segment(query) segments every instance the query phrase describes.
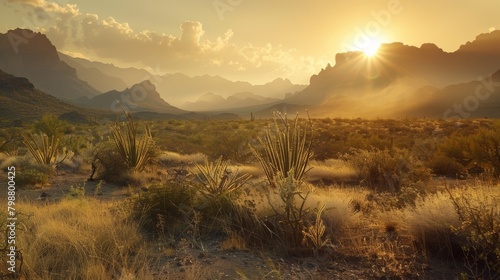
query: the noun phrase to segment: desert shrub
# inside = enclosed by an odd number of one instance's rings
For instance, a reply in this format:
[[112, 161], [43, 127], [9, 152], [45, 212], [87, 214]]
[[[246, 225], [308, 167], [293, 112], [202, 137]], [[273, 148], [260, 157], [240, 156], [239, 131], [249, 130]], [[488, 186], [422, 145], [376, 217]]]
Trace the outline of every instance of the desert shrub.
[[424, 166], [422, 162], [411, 155], [409, 151], [405, 149], [394, 148], [389, 150], [379, 150], [375, 149], [370, 151], [366, 150], [355, 150], [353, 154], [344, 156], [348, 164], [355, 169], [358, 175], [368, 186], [377, 190], [395, 192], [399, 191], [404, 187], [413, 186], [418, 182], [424, 182], [430, 180], [430, 170]]
[[207, 135], [203, 141], [206, 154], [212, 159], [217, 159], [218, 157], [222, 157], [228, 160], [241, 163], [248, 163], [252, 154], [248, 146], [253, 135], [250, 131], [237, 128], [231, 127], [226, 129], [221, 128], [220, 130], [212, 131], [211, 134]]
[[278, 114], [274, 119], [272, 127], [267, 129], [264, 138], [258, 138], [260, 149], [252, 147], [252, 150], [262, 167], [273, 192], [279, 197], [279, 201], [272, 201], [268, 193], [268, 201], [273, 213], [265, 219], [273, 234], [273, 242], [278, 242], [285, 250], [293, 250], [303, 247], [304, 233], [308, 231], [304, 224], [309, 211], [305, 207], [309, 192], [301, 189], [305, 174], [309, 171], [309, 162], [313, 155], [311, 148], [313, 139], [312, 121], [308, 121], [305, 127], [301, 125], [297, 114], [294, 121], [290, 122], [285, 115]]
[[98, 144], [95, 151], [94, 159], [94, 163], [96, 167], [96, 173], [97, 177], [104, 180], [108, 182], [121, 182], [123, 178], [124, 174], [130, 172], [130, 168], [125, 162], [113, 144], [109, 141], [105, 141]]
[[176, 234], [176, 224], [184, 222], [184, 217], [190, 213], [194, 203], [196, 190], [189, 185], [181, 182], [166, 182], [168, 183], [155, 185], [149, 187], [147, 192], [139, 192], [132, 196], [129, 200], [132, 216], [139, 221], [142, 226], [147, 232], [157, 235], [169, 233]]
[[464, 237], [464, 241], [461, 245], [465, 255], [465, 265], [469, 271], [469, 276], [477, 279], [481, 278], [496, 279], [500, 278], [500, 193], [497, 185], [476, 181], [475, 185], [471, 186], [467, 189], [454, 192], [448, 189], [449, 196], [455, 207], [461, 223], [459, 226], [452, 228], [455, 233]]
[[434, 174], [438, 175], [445, 176], [452, 178], [457, 178], [460, 174], [464, 172], [465, 168], [458, 162], [454, 160], [454, 159], [442, 154], [437, 154], [427, 164]]
[[471, 152], [475, 159], [480, 163], [484, 163], [488, 166], [494, 169], [494, 175], [499, 176], [500, 174], [500, 122], [496, 122], [494, 127], [491, 129], [482, 128], [478, 130], [475, 134], [470, 136], [472, 143], [472, 150]]
[[45, 185], [49, 183], [50, 177], [54, 174], [54, 170], [52, 167], [45, 165], [29, 163], [24, 163], [16, 168], [16, 185], [21, 186], [32, 186]]
[[43, 134], [47, 135], [50, 138], [61, 139], [65, 131], [69, 128], [69, 124], [67, 122], [60, 120], [57, 116], [49, 114], [50, 115], [45, 115], [38, 121], [37, 121], [32, 125], [36, 133]]
[[19, 146], [19, 142], [21, 141], [21, 128], [16, 127], [13, 127], [5, 129], [0, 129], [0, 151], [4, 152], [5, 153], [11, 154], [11, 155], [15, 153]]
[[462, 135], [455, 133], [444, 140], [438, 147], [438, 153], [445, 155], [447, 157], [452, 159], [457, 162], [463, 166], [467, 166], [471, 162], [474, 160], [474, 156], [472, 152], [473, 148], [472, 147], [473, 144], [469, 136]]
[[273, 201], [268, 194], [269, 205], [272, 210], [272, 214], [265, 219], [270, 223], [276, 242], [284, 249], [290, 251], [296, 250], [304, 245], [304, 235], [303, 231], [306, 230], [306, 219], [310, 209], [305, 206], [310, 191], [302, 191], [299, 185], [294, 179], [292, 170], [287, 178], [281, 175], [275, 176], [276, 195], [279, 197], [279, 201]]
[[235, 236], [235, 234], [244, 238], [248, 243], [257, 244], [262, 244], [267, 243], [269, 235], [264, 229], [263, 225], [255, 213], [255, 209], [254, 205], [250, 199], [242, 199], [243, 189], [252, 175], [246, 173], [240, 174], [238, 169], [229, 167], [229, 162], [220, 158], [213, 162], [206, 161], [204, 165], [197, 165], [198, 172], [197, 177], [198, 181], [197, 190], [200, 195], [197, 197], [194, 208], [194, 214], [200, 216], [202, 224], [200, 230], [206, 233], [215, 232], [213, 231]]

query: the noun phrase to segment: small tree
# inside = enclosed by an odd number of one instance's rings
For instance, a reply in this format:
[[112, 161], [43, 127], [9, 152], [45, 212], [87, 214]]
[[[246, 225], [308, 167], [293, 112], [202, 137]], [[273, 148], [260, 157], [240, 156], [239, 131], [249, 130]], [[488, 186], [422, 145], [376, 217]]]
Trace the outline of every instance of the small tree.
[[46, 134], [49, 138], [55, 137], [57, 139], [61, 139], [62, 135], [64, 131], [68, 125], [68, 123], [59, 119], [57, 116], [49, 114], [50, 115], [45, 115], [38, 121], [33, 124], [35, 132], [42, 134]]

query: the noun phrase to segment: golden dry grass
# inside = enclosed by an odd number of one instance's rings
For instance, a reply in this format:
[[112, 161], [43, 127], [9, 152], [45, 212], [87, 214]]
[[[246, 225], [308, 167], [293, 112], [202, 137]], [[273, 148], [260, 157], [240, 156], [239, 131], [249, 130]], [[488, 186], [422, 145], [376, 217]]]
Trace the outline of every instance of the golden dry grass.
[[22, 273], [25, 279], [125, 279], [130, 274], [145, 279], [152, 279], [150, 272], [151, 259], [147, 255], [148, 248], [139, 232], [138, 227], [135, 223], [126, 220], [126, 214], [118, 205], [101, 202], [91, 199], [76, 199], [72, 200], [64, 200], [54, 204], [44, 205], [33, 202], [26, 202], [18, 204], [18, 211], [24, 213], [32, 213], [31, 217], [23, 222], [25, 230], [19, 233], [18, 241], [19, 247], [23, 249], [24, 264]]

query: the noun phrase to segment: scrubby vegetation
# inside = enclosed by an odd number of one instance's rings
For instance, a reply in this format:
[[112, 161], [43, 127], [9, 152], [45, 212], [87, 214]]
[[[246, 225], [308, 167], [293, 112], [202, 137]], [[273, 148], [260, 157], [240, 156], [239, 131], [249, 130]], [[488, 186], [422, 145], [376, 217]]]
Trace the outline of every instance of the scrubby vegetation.
[[[358, 271], [351, 274], [363, 278], [417, 279], [448, 276], [468, 278], [494, 279], [500, 277], [500, 218], [498, 177], [500, 170], [500, 124], [493, 120], [386, 120], [289, 118], [277, 115], [273, 120], [200, 121], [196, 120], [139, 121], [126, 114], [115, 123], [91, 124], [71, 124], [48, 115], [22, 131], [8, 128], [0, 132], [0, 167], [16, 166], [16, 185], [20, 193], [52, 192], [53, 199], [21, 199], [15, 203], [19, 214], [18, 245], [22, 252], [22, 268], [17, 276], [27, 279], [105, 279], [220, 278], [216, 269], [198, 261], [207, 255], [230, 250], [260, 252], [267, 261], [260, 271], [234, 271], [234, 277], [251, 278], [256, 275], [295, 278], [289, 272], [294, 263], [313, 259], [315, 266], [302, 270], [312, 277], [347, 278], [337, 267], [352, 262]], [[75, 176], [79, 180], [57, 198], [51, 185], [65, 176]], [[125, 198], [110, 200], [102, 187], [110, 185], [126, 194]], [[440, 271], [434, 263], [450, 263], [448, 271]], [[6, 225], [6, 212], [1, 209], [2, 233]], [[9, 275], [2, 253], [2, 275]], [[7, 243], [4, 235], [0, 241], [0, 249], [6, 250]], [[92, 190], [83, 182], [95, 180]]]

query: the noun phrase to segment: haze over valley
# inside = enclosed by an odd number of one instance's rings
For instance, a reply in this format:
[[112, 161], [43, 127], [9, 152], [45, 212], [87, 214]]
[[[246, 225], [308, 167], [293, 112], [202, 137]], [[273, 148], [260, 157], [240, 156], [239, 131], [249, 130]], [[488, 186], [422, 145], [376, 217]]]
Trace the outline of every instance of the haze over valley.
[[[150, 29], [130, 16], [126, 22], [122, 16], [133, 14], [134, 6], [128, 2], [123, 4], [123, 9], [113, 11], [92, 3], [62, 4], [44, 0], [36, 1], [10, 0], [4, 3], [5, 23], [0, 35], [0, 70], [9, 75], [26, 78], [36, 89], [73, 105], [113, 112], [124, 106], [130, 111], [183, 116], [221, 115], [247, 118], [250, 113], [255, 117], [269, 117], [274, 110], [290, 113], [307, 110], [312, 117], [378, 118], [430, 117], [437, 118], [498, 117], [496, 106], [500, 103], [498, 80], [500, 68], [500, 32], [495, 29], [495, 17], [491, 12], [497, 3], [484, 3], [475, 7], [483, 12], [481, 20], [470, 21], [467, 26], [440, 26], [437, 18], [429, 17], [427, 22], [414, 23], [412, 15], [419, 13], [422, 7], [406, 1], [375, 1], [363, 6], [334, 3], [307, 6], [317, 17], [302, 16], [304, 27], [309, 23], [310, 31], [288, 21], [288, 26], [264, 26], [270, 15], [262, 14], [263, 21], [254, 21], [255, 31], [236, 19], [256, 12], [249, 3], [233, 3], [228, 6], [215, 1], [209, 13], [194, 8], [188, 13], [199, 20], [168, 21], [167, 25], [147, 19]], [[301, 4], [293, 2], [287, 10], [275, 17], [284, 21], [294, 12], [302, 10]], [[438, 15], [447, 5], [440, 4], [425, 12]], [[419, 24], [424, 32], [402, 32], [400, 28], [413, 31]], [[256, 36], [256, 30], [268, 30], [261, 36]], [[338, 11], [349, 11], [351, 19]], [[166, 9], [165, 16], [174, 12]], [[460, 18], [458, 13], [449, 17]], [[184, 12], [183, 5], [177, 7]]]

